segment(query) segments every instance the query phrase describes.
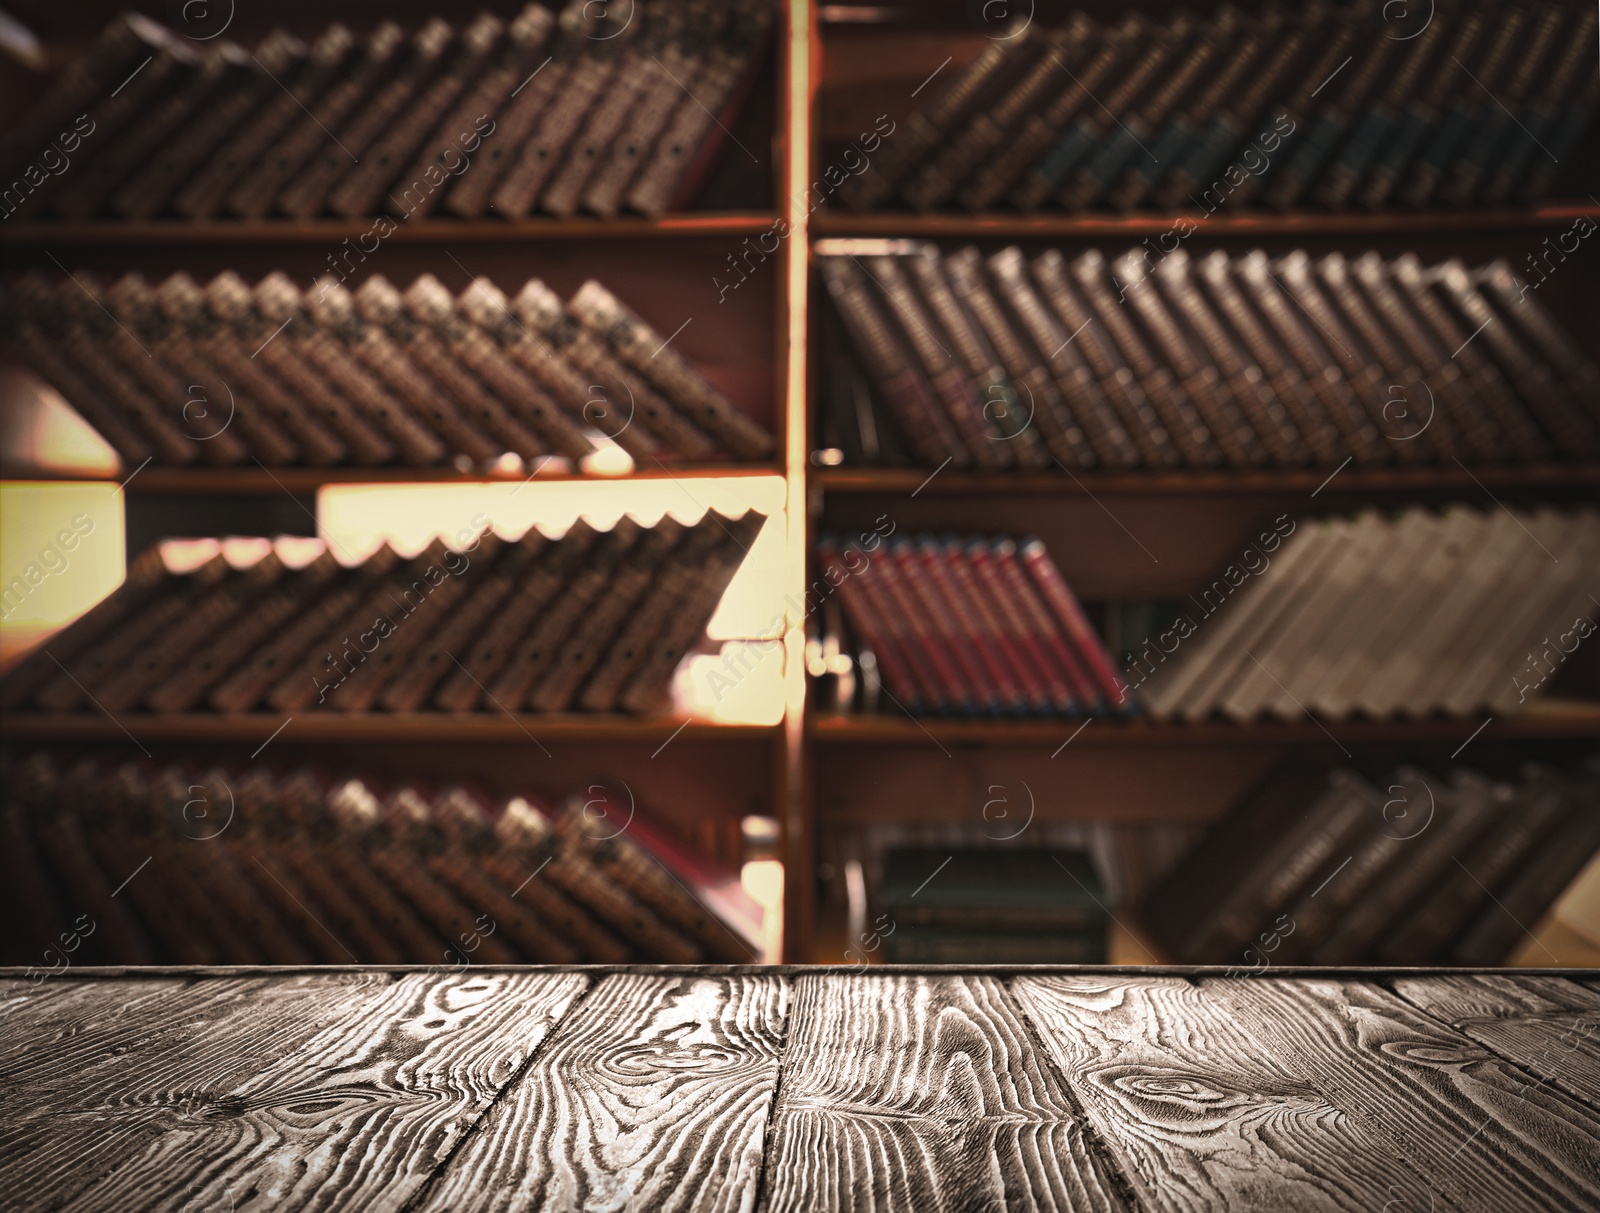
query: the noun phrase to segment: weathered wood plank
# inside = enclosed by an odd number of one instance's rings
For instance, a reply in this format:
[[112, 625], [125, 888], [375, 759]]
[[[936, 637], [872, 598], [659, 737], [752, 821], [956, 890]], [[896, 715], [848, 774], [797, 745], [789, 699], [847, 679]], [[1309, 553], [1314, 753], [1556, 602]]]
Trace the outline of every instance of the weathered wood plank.
[[754, 1201], [772, 1097], [777, 1085], [788, 996], [787, 980], [769, 976], [713, 977], [618, 974], [601, 980], [428, 1187], [418, 1207], [437, 1210], [622, 1209], [717, 1211], [750, 1209]]
[[1475, 1210], [1593, 1210], [1600, 1202], [1600, 1114], [1550, 1085], [1532, 1087], [1512, 1065], [1370, 982], [1329, 979], [1214, 979], [1199, 983], [1229, 1008], [1243, 1030], [1316, 1087], [1331, 1104], [1358, 1120], [1374, 1135], [1386, 1136], [1441, 1200]]
[[1053, 1056], [1145, 1208], [1190, 1212], [1198, 1210], [1312, 1210], [1375, 1211], [1387, 1205], [1427, 1209], [1426, 1195], [1388, 1143], [1330, 1104], [1312, 1084], [1256, 1045], [1251, 1033], [1206, 991], [1184, 978], [1124, 978], [1087, 976], [1017, 977], [1011, 991]]
[[1533, 1074], [1538, 1083], [1553, 1082], [1600, 1109], [1600, 994], [1563, 978], [1484, 974], [1396, 979], [1395, 991], [1417, 1006]]
[[74, 1035], [66, 1042], [86, 1059], [99, 1058], [94, 1084], [80, 1090], [59, 1082], [47, 1117], [29, 1119], [20, 1127], [35, 1140], [18, 1157], [33, 1164], [19, 1179], [48, 1185], [61, 1167], [72, 1170], [73, 1192], [42, 1186], [38, 1194], [82, 1210], [162, 1207], [293, 1208], [365, 1208], [403, 1204], [455, 1145], [587, 983], [574, 974], [416, 973], [391, 981], [379, 974], [356, 982], [320, 977], [194, 982], [186, 992], [151, 992], [166, 1005], [156, 1022], [145, 1007], [139, 1021]]
[[793, 1024], [766, 1170], [764, 1210], [850, 1209], [860, 1211], [1002, 1209], [1114, 1210], [1123, 1208], [1113, 1177], [1087, 1140], [1082, 1120], [1042, 1057], [1000, 982], [991, 977], [822, 974], [798, 978]]

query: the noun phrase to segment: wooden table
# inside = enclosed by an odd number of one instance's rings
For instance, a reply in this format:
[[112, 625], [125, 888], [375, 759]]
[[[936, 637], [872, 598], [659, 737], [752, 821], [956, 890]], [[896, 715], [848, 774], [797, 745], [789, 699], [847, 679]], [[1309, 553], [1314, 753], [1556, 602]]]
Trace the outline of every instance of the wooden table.
[[668, 968], [472, 969], [462, 970], [74, 970], [35, 984], [13, 970], [0, 975], [0, 1201], [5, 1208], [229, 1210], [259, 1209], [1090, 1210], [1594, 1210], [1600, 1207], [1600, 972], [1285, 971], [1225, 979], [1219, 970], [1076, 968]]

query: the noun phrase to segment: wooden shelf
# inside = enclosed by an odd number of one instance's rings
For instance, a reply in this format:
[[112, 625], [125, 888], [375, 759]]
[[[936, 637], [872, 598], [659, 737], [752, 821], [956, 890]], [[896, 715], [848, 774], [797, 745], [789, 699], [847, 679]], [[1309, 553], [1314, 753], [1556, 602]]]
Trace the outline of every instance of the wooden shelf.
[[634, 717], [615, 714], [599, 714], [395, 713], [349, 714], [322, 712], [220, 715], [210, 713], [122, 714], [114, 720], [104, 714], [13, 713], [0, 718], [0, 732], [13, 739], [74, 742], [122, 741], [208, 743], [265, 743], [268, 739], [319, 744], [449, 742], [488, 742], [530, 745], [557, 741], [661, 743], [671, 740], [771, 742], [780, 736], [780, 726], [728, 724], [679, 716]]
[[1259, 212], [1198, 217], [1195, 211], [1129, 213], [1125, 215], [1098, 213], [918, 213], [899, 211], [860, 213], [823, 211], [811, 218], [815, 237], [905, 237], [981, 239], [1035, 239], [1136, 238], [1167, 233], [1180, 221], [1194, 225], [1192, 236], [1217, 237], [1418, 234], [1529, 230], [1564, 227], [1580, 217], [1600, 218], [1600, 207], [1588, 203], [1562, 202], [1521, 209], [1367, 213], [1295, 212]]
[[1012, 474], [939, 472], [918, 468], [833, 468], [813, 472], [811, 482], [827, 492], [850, 494], [916, 494], [920, 496], [1264, 496], [1321, 491], [1331, 495], [1420, 492], [1463, 489], [1559, 489], [1600, 485], [1600, 463], [1462, 467], [1452, 464], [1437, 467], [1241, 470], [1120, 472], [1028, 472]]
[[[283, 493], [312, 493], [325, 485], [470, 484], [517, 484], [531, 479], [521, 474], [505, 475], [479, 471], [463, 472], [451, 467], [396, 467], [266, 468], [248, 465], [239, 467], [147, 468], [128, 479], [124, 487], [130, 495], [256, 496]], [[630, 474], [615, 476], [544, 471], [531, 478], [534, 483], [580, 482], [604, 485], [644, 480], [689, 480], [783, 475], [781, 466], [764, 464], [680, 465], [642, 466]], [[65, 480], [76, 481], [106, 479], [104, 472], [91, 474], [11, 468], [3, 473], [6, 480]]]
[[[776, 212], [684, 212], [653, 219], [631, 216], [614, 219], [538, 217], [512, 221], [431, 219], [419, 222], [393, 219], [395, 230], [383, 243], [432, 244], [721, 237], [767, 232], [779, 218]], [[108, 220], [21, 223], [0, 230], [0, 244], [26, 246], [312, 244], [355, 239], [372, 231], [375, 218], [345, 219], [330, 218], [306, 220], [216, 220], [194, 223], [176, 219], [127, 222]]]
[[817, 743], [840, 744], [1059, 746], [1069, 742], [1074, 747], [1278, 746], [1320, 742], [1331, 745], [1462, 743], [1475, 736], [1476, 741], [1585, 740], [1600, 739], [1600, 705], [1565, 703], [1512, 718], [1492, 719], [1485, 728], [1483, 718], [1398, 720], [1392, 721], [1354, 720], [1320, 722], [1309, 718], [1295, 722], [1266, 721], [1243, 725], [1221, 720], [1194, 724], [1119, 718], [1069, 719], [984, 719], [874, 715], [809, 717], [806, 728]]

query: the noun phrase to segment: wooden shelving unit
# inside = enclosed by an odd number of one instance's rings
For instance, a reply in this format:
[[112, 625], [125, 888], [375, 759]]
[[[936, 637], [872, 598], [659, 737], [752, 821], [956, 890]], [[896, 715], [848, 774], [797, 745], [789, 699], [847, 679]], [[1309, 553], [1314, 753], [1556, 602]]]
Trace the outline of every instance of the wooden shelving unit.
[[[691, 356], [722, 358], [727, 382], [758, 398], [779, 448], [768, 464], [639, 467], [630, 478], [683, 480], [782, 474], [786, 483], [784, 597], [800, 602], [810, 581], [807, 553], [816, 534], [887, 510], [906, 530], [1039, 531], [1085, 598], [1175, 594], [1194, 588], [1268, 504], [1307, 513], [1416, 498], [1589, 500], [1600, 483], [1600, 465], [1385, 468], [979, 475], [946, 469], [817, 467], [810, 456], [822, 443], [812, 382], [819, 368], [810, 335], [817, 318], [810, 263], [813, 239], [906, 237], [944, 241], [1133, 242], [1170, 230], [1176, 215], [851, 214], [814, 206], [806, 191], [862, 114], [891, 103], [903, 119], [918, 81], [950, 57], [958, 66], [987, 43], [951, 18], [954, 3], [903, 10], [904, 25], [861, 33], [853, 26], [820, 26], [818, 4], [788, 0], [775, 37], [770, 208], [676, 214], [660, 219], [400, 222], [375, 270], [393, 278], [428, 271], [457, 286], [470, 274], [541, 276], [563, 293], [596, 275], [657, 322], [702, 316], [680, 339]], [[1009, 774], [1054, 783], [1060, 815], [1213, 817], [1285, 752], [1314, 748], [1430, 746], [1447, 755], [1462, 744], [1592, 744], [1600, 740], [1600, 710], [1574, 703], [1505, 720], [1329, 721], [1175, 724], [1139, 720], [987, 720], [827, 715], [808, 703], [803, 620], [793, 618], [785, 642], [785, 720], [774, 726], [725, 725], [681, 718], [298, 715], [273, 744], [323, 753], [424, 754], [439, 771], [464, 766], [466, 751], [510, 780], [552, 742], [574, 770], [618, 764], [643, 781], [675, 762], [670, 783], [690, 813], [697, 779], [718, 812], [766, 812], [780, 819], [786, 872], [786, 960], [841, 959], [816, 955], [818, 835], [840, 821], [976, 818], [984, 779]], [[45, 253], [108, 270], [317, 270], [323, 254], [370, 225], [321, 220], [302, 223], [15, 224], [0, 231], [0, 255], [7, 264], [49, 266]], [[1600, 205], [1579, 197], [1525, 210], [1360, 214], [1222, 214], [1199, 220], [1191, 242], [1251, 239], [1349, 248], [1460, 247], [1462, 256], [1521, 256], [1580, 217], [1600, 218]], [[127, 484], [129, 497], [268, 497], [336, 484], [505, 484], [522, 478], [448, 469], [150, 468]], [[283, 723], [284, 717], [7, 716], [0, 727], [9, 738], [77, 743], [140, 743], [232, 747], [246, 755]], [[725, 258], [781, 221], [787, 235], [726, 303], [711, 283]], [[1595, 307], [1581, 269], [1571, 270], [1547, 292], [1585, 314], [1593, 342]], [[603, 481], [604, 477], [542, 474], [536, 479]], [[898, 36], [908, 49], [891, 57], [880, 48]]]

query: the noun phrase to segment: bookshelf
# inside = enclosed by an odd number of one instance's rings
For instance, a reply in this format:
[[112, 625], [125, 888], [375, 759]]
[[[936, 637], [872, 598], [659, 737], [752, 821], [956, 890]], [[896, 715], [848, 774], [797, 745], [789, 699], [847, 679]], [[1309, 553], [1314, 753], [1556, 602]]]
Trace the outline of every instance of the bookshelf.
[[[816, 575], [808, 556], [814, 538], [889, 510], [906, 531], [1042, 533], [1068, 579], [1089, 603], [1184, 593], [1202, 583], [1265, 512], [1292, 507], [1304, 513], [1414, 501], [1585, 502], [1600, 485], [1600, 464], [1151, 472], [1044, 472], [1012, 475], [819, 465], [823, 309], [811, 259], [816, 239], [903, 238], [983, 245], [1129, 244], [1171, 229], [1175, 214], [856, 214], [810, 203], [806, 189], [854, 132], [882, 111], [904, 120], [919, 80], [966, 63], [988, 44], [961, 3], [875, 8], [786, 0], [768, 65], [733, 133], [761, 151], [762, 173], [721, 190], [738, 204], [646, 218], [401, 223], [373, 268], [398, 282], [427, 271], [458, 287], [467, 273], [487, 273], [503, 286], [538, 275], [564, 296], [592, 274], [664, 332], [692, 314], [681, 347], [778, 438], [775, 457], [760, 464], [642, 466], [616, 481], [744, 477], [779, 474], [785, 479], [787, 554], [781, 595], [799, 601]], [[1446, 757], [1485, 722], [1475, 719], [1175, 725], [1139, 720], [966, 720], [832, 715], [815, 707], [805, 671], [805, 628], [793, 625], [785, 637], [784, 718], [778, 725], [730, 725], [686, 718], [306, 715], [272, 744], [316, 762], [355, 754], [442, 771], [489, 770], [502, 787], [537, 766], [530, 740], [561, 743], [571, 771], [617, 768], [662, 781], [671, 815], [694, 815], [697, 778], [719, 786], [710, 813], [771, 815], [781, 822], [787, 961], [840, 960], [819, 904], [818, 853], [824, 831], [870, 820], [977, 820], [984, 777], [1023, 772], [1084, 788], [1041, 811], [1057, 819], [1212, 819], [1284, 754], [1344, 746], [1417, 748]], [[0, 259], [8, 269], [80, 263], [102, 272], [314, 272], [329, 248], [367, 228], [363, 222], [319, 221], [19, 223], [0, 229]], [[1192, 247], [1420, 250], [1464, 258], [1515, 257], [1580, 218], [1600, 219], [1588, 186], [1540, 206], [1473, 211], [1216, 215], [1198, 221]], [[184, 510], [224, 499], [260, 503], [337, 484], [501, 484], [522, 478], [446, 468], [151, 468], [127, 484], [130, 511], [152, 498], [182, 498]], [[1582, 699], [1487, 725], [1475, 744], [1573, 754], [1600, 741], [1600, 715]], [[248, 755], [283, 719], [194, 715], [123, 720], [141, 743]], [[2, 722], [9, 738], [77, 745], [127, 743], [122, 727], [105, 717], [15, 715]], [[1549, 300], [1594, 353], [1600, 322], [1592, 271], [1576, 266], [1551, 282]], [[789, 234], [725, 305], [710, 283], [730, 253], [782, 220]], [[380, 10], [355, 1], [332, 5], [289, 4], [271, 18], [312, 29], [332, 15], [369, 22]], [[1151, 560], [1130, 559], [1123, 524], [1155, 550]], [[240, 12], [240, 38], [259, 37], [267, 16]], [[93, 5], [77, 36], [111, 16], [112, 5]], [[431, 9], [415, 2], [380, 14], [407, 21]], [[609, 483], [601, 477], [556, 473], [537, 480]], [[1039, 21], [1058, 19], [1070, 6], [1039, 4]], [[71, 38], [61, 26], [51, 47], [62, 55]], [[1149, 0], [1138, 8], [1159, 15], [1174, 6]], [[1088, 4], [1101, 17], [1125, 6]]]

